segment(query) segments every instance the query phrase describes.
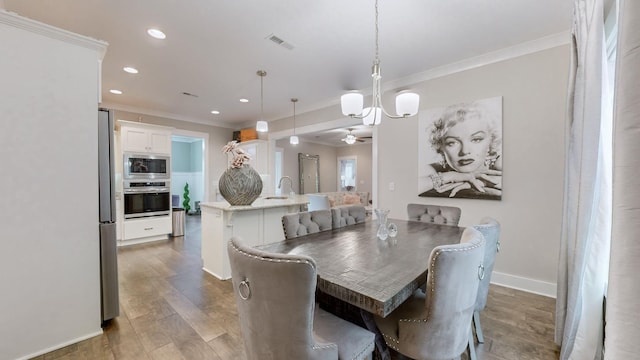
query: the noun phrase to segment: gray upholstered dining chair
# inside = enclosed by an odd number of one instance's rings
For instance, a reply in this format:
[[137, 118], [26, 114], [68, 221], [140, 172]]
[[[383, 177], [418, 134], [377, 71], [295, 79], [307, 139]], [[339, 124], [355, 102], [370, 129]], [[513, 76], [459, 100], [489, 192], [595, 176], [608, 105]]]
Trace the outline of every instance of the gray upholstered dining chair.
[[[481, 220], [480, 224], [472, 226], [482, 233], [486, 241], [484, 258], [483, 263], [485, 273], [484, 277], [480, 282], [473, 317], [473, 325], [475, 328], [476, 336], [479, 343], [484, 343], [484, 339], [482, 329], [480, 322], [480, 312], [485, 308], [490, 284], [491, 276], [493, 269], [496, 255], [500, 247], [500, 240], [499, 240], [501, 228], [498, 221], [490, 217], [486, 217]], [[473, 341], [469, 343], [472, 345]]]
[[461, 215], [461, 209], [457, 207], [423, 204], [408, 204], [407, 207], [408, 218], [412, 221], [418, 221], [457, 226], [459, 223]]
[[366, 218], [366, 211], [364, 206], [358, 205], [352, 205], [350, 206], [343, 206], [331, 209], [332, 214], [332, 218], [333, 228], [340, 228], [346, 226], [364, 222]]
[[288, 239], [309, 234], [332, 229], [332, 215], [330, 210], [320, 210], [316, 211], [312, 211], [286, 214], [282, 218], [282, 222], [285, 239]]
[[[438, 246], [430, 253], [426, 293], [418, 289], [411, 297], [385, 318], [375, 316], [374, 319], [388, 346], [406, 356], [416, 359], [458, 359], [469, 344], [470, 329], [479, 282], [483, 274], [482, 264], [485, 242], [481, 233], [473, 228], [467, 228], [463, 233], [460, 244]], [[470, 346], [471, 356], [475, 356], [474, 348]]]
[[328, 195], [318, 194], [306, 194], [309, 201], [308, 207], [308, 211], [325, 210], [329, 210], [331, 207]]
[[374, 346], [374, 334], [358, 326], [341, 319], [315, 306], [315, 296], [317, 276], [316, 265], [312, 258], [301, 255], [280, 254], [270, 253], [246, 246], [240, 238], [234, 237], [228, 243], [228, 252], [230, 261], [232, 280], [246, 355], [248, 360], [311, 359], [365, 359], [371, 357]]

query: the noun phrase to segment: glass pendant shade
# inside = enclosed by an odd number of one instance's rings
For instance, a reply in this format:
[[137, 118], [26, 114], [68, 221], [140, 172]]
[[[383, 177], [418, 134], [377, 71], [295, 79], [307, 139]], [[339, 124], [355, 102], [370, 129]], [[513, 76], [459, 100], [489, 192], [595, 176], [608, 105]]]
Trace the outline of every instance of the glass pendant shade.
[[348, 144], [350, 145], [355, 144], [356, 140], [356, 136], [352, 135], [353, 134], [348, 134], [345, 139], [344, 141]]
[[375, 125], [379, 125], [381, 123], [382, 113], [381, 108], [377, 107], [372, 110], [373, 109], [368, 107], [363, 110], [363, 124], [371, 126]]
[[341, 96], [341, 103], [342, 111], [345, 116], [349, 116], [361, 114], [363, 111], [363, 95], [358, 93], [348, 93]]
[[[259, 70], [255, 73], [260, 77], [260, 119], [264, 119], [264, 111], [263, 107], [264, 101], [263, 81], [265, 76], [268, 74], [263, 70]], [[256, 132], [268, 132], [268, 122], [264, 120], [258, 120], [256, 124]]]
[[294, 135], [290, 136], [290, 144], [295, 145], [299, 144], [299, 140], [298, 136]]
[[396, 98], [396, 111], [398, 115], [405, 116], [413, 116], [418, 113], [419, 101], [419, 94], [407, 92], [398, 94]]
[[268, 125], [267, 121], [261, 120], [256, 122], [256, 131], [261, 132], [268, 132]]

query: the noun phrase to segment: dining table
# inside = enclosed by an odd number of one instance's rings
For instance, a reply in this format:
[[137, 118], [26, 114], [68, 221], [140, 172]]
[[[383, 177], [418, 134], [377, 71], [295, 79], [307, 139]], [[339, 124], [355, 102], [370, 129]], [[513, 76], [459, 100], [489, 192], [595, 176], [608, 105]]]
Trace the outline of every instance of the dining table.
[[385, 317], [411, 296], [413, 292], [426, 282], [430, 253], [436, 246], [459, 243], [464, 227], [436, 224], [417, 221], [390, 219], [388, 223], [394, 223], [397, 227], [397, 235], [383, 240], [377, 237], [378, 226], [376, 221], [369, 220], [361, 223], [319, 232], [257, 247], [268, 252], [310, 256], [316, 262], [317, 274], [317, 288], [322, 292], [364, 310], [369, 313]]

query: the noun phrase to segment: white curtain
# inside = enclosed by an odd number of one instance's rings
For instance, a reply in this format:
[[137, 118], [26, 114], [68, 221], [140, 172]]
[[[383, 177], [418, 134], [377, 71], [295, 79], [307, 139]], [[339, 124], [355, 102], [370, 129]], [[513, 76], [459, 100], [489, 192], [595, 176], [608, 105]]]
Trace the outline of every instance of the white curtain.
[[611, 263], [606, 311], [605, 359], [640, 359], [640, 282], [637, 277], [640, 272], [640, 43], [640, 0], [621, 0], [619, 6], [619, 17], [615, 96], [615, 117], [613, 183], [613, 224], [611, 244]]
[[574, 20], [572, 32], [572, 56], [569, 89], [567, 119], [567, 143], [562, 233], [559, 259], [555, 341], [562, 346], [560, 359], [601, 359], [603, 340], [603, 300], [606, 289], [611, 219], [611, 108], [607, 86], [606, 47], [604, 37], [604, 19], [603, 0], [574, 0]]

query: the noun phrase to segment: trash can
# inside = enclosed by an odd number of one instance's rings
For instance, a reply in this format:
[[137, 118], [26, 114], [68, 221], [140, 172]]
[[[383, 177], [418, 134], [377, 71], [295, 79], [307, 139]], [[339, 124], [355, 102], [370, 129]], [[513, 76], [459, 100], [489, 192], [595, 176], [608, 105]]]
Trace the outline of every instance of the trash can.
[[185, 217], [185, 212], [184, 208], [172, 208], [172, 236], [175, 237], [184, 235]]

